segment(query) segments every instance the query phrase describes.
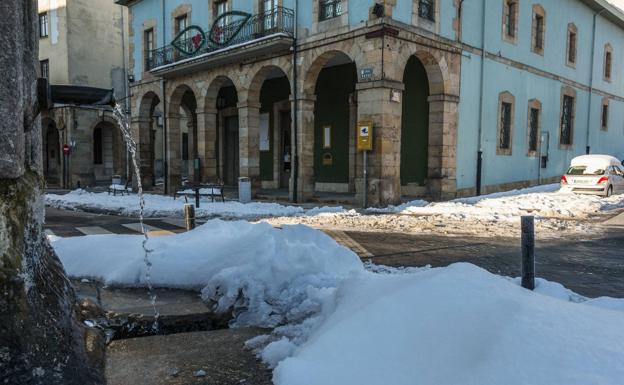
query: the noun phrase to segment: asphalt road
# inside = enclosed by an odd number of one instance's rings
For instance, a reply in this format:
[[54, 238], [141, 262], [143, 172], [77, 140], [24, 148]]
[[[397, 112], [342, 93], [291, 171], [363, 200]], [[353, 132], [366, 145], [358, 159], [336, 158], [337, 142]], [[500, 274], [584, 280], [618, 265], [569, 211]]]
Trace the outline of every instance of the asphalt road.
[[[371, 232], [352, 232], [328, 231], [339, 243], [351, 248], [365, 260], [370, 260], [377, 264], [392, 266], [444, 266], [458, 262], [470, 262], [494, 273], [509, 276], [520, 276], [520, 246], [518, 238], [486, 238]], [[591, 297], [603, 296], [624, 297], [624, 228], [605, 228], [604, 236], [591, 238], [577, 237], [553, 240], [536, 241], [536, 275], [560, 283], [578, 293]], [[48, 208], [46, 212], [46, 228], [59, 236], [80, 236], [89, 233], [107, 232], [119, 234], [136, 234], [136, 218], [67, 211]], [[147, 224], [157, 229], [175, 233], [184, 231], [180, 220], [162, 219], [146, 219]]]

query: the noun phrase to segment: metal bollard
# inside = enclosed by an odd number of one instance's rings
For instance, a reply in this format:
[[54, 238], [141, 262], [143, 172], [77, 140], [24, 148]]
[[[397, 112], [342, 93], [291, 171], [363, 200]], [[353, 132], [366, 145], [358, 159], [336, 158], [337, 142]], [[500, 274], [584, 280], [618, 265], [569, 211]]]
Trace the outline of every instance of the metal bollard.
[[522, 279], [521, 283], [522, 287], [533, 291], [535, 287], [535, 258], [534, 249], [535, 245], [534, 224], [534, 216], [521, 216], [521, 238], [522, 260]]
[[185, 226], [187, 231], [193, 230], [195, 227], [195, 209], [193, 205], [191, 204], [186, 204], [185, 203], [184, 208]]
[[198, 208], [200, 207], [200, 190], [199, 188], [195, 188], [195, 207]]

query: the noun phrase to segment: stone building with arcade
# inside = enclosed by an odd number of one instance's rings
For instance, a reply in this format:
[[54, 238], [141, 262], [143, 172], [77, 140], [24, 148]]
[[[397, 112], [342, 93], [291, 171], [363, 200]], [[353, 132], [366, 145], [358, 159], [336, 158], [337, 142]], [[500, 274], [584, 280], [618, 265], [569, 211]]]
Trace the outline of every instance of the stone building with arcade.
[[[473, 1], [449, 0], [115, 0], [129, 9], [129, 70], [134, 80], [131, 86], [132, 127], [139, 144], [143, 185], [164, 184], [166, 192], [173, 193], [184, 180], [197, 182], [220, 181], [235, 186], [239, 177], [250, 177], [254, 193], [271, 190], [281, 191], [294, 201], [302, 202], [324, 193], [352, 194], [361, 201], [367, 191], [368, 205], [382, 206], [415, 196], [443, 199], [556, 181], [572, 157], [587, 152], [624, 156], [624, 90], [621, 69], [624, 58], [624, 14], [604, 0], [485, 0]], [[372, 150], [367, 153], [367, 177], [364, 181], [364, 153], [357, 148], [358, 123], [372, 122]]]
[[[38, 14], [40, 77], [47, 78], [50, 84], [97, 87], [115, 90], [116, 99], [123, 101], [126, 96], [126, 70], [124, 62], [123, 29], [125, 8], [108, 1], [72, 0], [38, 0]], [[109, 184], [113, 175], [126, 176], [127, 157], [122, 137], [110, 109], [88, 107], [65, 104], [57, 104], [42, 115], [42, 156], [45, 180], [49, 188], [61, 187], [69, 188]]]

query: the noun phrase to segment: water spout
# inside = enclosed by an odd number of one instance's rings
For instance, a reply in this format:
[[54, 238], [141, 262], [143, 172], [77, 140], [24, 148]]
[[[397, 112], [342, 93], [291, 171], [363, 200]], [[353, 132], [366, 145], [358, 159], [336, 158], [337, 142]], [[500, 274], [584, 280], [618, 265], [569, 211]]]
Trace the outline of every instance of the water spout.
[[144, 262], [146, 266], [146, 272], [145, 277], [149, 295], [151, 299], [151, 304], [154, 311], [154, 323], [152, 329], [156, 334], [158, 331], [158, 323], [159, 313], [156, 307], [156, 294], [154, 294], [153, 287], [151, 283], [151, 274], [152, 264], [150, 260], [149, 255], [152, 250], [147, 247], [149, 236], [144, 224], [144, 213], [145, 203], [139, 164], [137, 157], [137, 145], [132, 135], [130, 127], [126, 115], [122, 106], [116, 103], [113, 105], [113, 115], [118, 124], [121, 131], [124, 137], [128, 151], [130, 152], [137, 185], [137, 192], [139, 199], [139, 219], [142, 233], [144, 238], [142, 242], [142, 246], [144, 253]]

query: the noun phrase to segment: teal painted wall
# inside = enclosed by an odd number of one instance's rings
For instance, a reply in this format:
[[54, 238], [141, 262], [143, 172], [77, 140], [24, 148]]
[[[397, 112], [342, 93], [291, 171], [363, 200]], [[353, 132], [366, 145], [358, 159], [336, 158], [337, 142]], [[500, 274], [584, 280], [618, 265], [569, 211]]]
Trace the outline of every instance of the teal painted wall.
[[269, 113], [269, 128], [270, 150], [260, 152], [260, 176], [261, 180], [269, 181], [273, 180], [274, 162], [274, 128], [275, 118], [273, 108], [273, 103], [289, 99], [290, 92], [290, 84], [285, 76], [280, 78], [266, 80], [261, 89], [260, 100], [261, 104], [260, 113]]
[[[323, 69], [320, 73], [317, 81], [316, 90], [315, 117], [315, 157], [314, 161], [316, 182], [347, 183], [349, 178], [349, 94], [355, 90], [356, 72], [355, 67], [353, 63]], [[331, 148], [327, 149], [323, 148], [323, 128], [326, 124], [331, 126]], [[323, 165], [323, 154], [330, 154], [334, 160], [331, 166]]]
[[412, 56], [406, 66], [403, 80], [405, 87], [402, 104], [401, 137], [401, 184], [416, 183], [423, 186], [427, 177], [429, 106], [427, 99], [429, 94], [428, 78], [424, 67], [418, 58]]

